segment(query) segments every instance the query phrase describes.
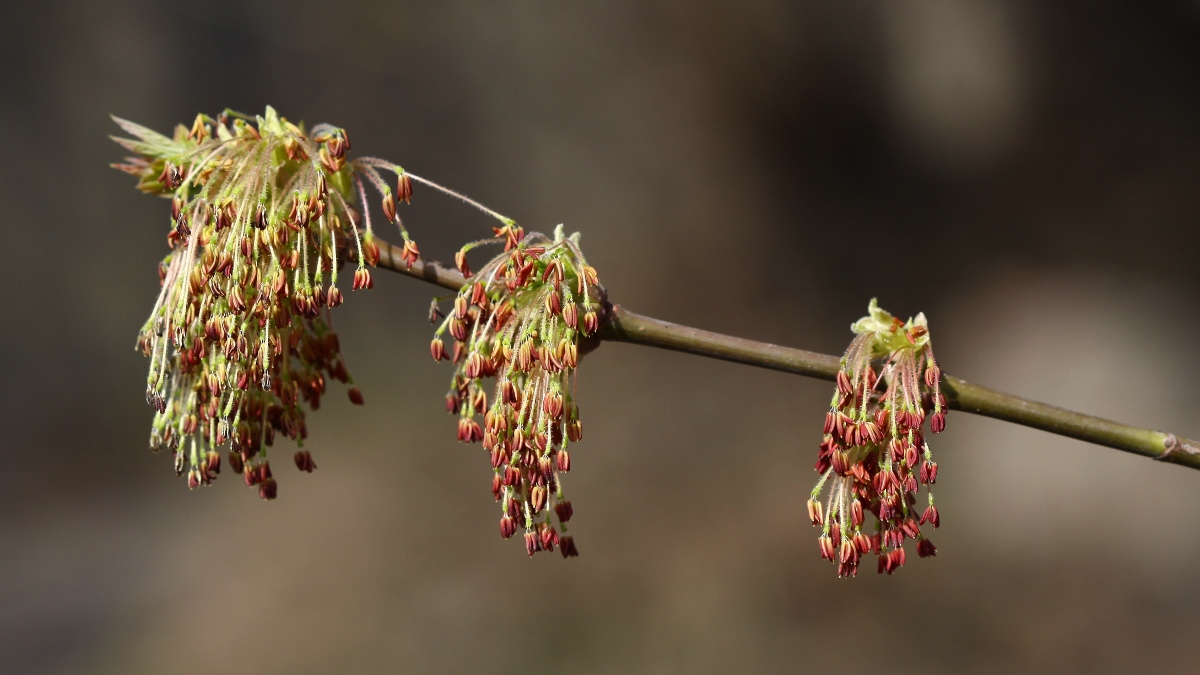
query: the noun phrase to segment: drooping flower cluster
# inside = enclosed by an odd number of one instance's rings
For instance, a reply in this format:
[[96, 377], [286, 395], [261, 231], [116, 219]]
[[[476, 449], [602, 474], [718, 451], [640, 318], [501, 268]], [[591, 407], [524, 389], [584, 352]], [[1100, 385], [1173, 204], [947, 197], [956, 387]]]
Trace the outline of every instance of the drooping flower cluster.
[[[562, 475], [572, 468], [568, 446], [582, 438], [582, 427], [575, 398], [575, 370], [579, 359], [581, 338], [595, 334], [599, 327], [600, 293], [595, 270], [588, 265], [580, 249], [578, 234], [565, 238], [560, 225], [551, 239], [537, 233], [527, 236], [512, 222], [495, 230], [506, 251], [486, 264], [454, 299], [453, 309], [442, 321], [430, 346], [434, 360], [450, 359], [457, 365], [446, 408], [458, 416], [458, 439], [464, 442], [482, 442], [494, 469], [492, 493], [501, 506], [500, 534], [509, 539], [522, 527], [528, 555], [558, 547], [564, 557], [577, 555], [576, 545], [566, 529], [573, 507], [563, 497]], [[478, 242], [467, 246], [455, 257], [461, 272], [471, 279], [465, 253]], [[455, 341], [449, 356], [442, 336], [448, 331]], [[484, 379], [495, 378], [490, 404]], [[435, 301], [430, 318], [435, 322], [442, 317]]]
[[[930, 486], [936, 482], [938, 468], [921, 431], [928, 416], [932, 433], [939, 433], [945, 428], [946, 402], [939, 390], [941, 373], [933, 354], [927, 323], [923, 313], [905, 323], [882, 310], [872, 298], [868, 315], [851, 326], [856, 336], [843, 356], [815, 468], [821, 475], [808, 503], [809, 518], [821, 529], [819, 544], [821, 556], [838, 565], [839, 576], [855, 576], [861, 557], [871, 551], [878, 556], [878, 572], [891, 574], [906, 563], [905, 539], [914, 539], [919, 557], [935, 556], [936, 548], [920, 529], [929, 522], [935, 529], [941, 523]], [[923, 510], [917, 507], [917, 495], [921, 484], [926, 485], [927, 503]], [[874, 532], [869, 535], [863, 528], [867, 511], [876, 517]], [[830, 487], [823, 506], [820, 500], [827, 483]]]
[[[171, 198], [170, 252], [159, 265], [161, 290], [151, 315], [139, 334], [138, 347], [151, 359], [146, 399], [156, 409], [150, 441], [151, 449], [172, 449], [177, 475], [187, 470], [189, 487], [209, 484], [220, 471], [219, 446], [230, 442], [229, 463], [265, 500], [274, 498], [278, 489], [265, 454], [278, 432], [301, 443], [307, 434], [303, 402], [316, 411], [329, 378], [353, 385], [328, 318], [329, 310], [344, 301], [336, 284], [340, 256], [358, 255], [352, 289], [374, 287], [368, 267], [378, 260], [362, 176], [382, 193], [384, 214], [399, 225], [394, 202], [411, 198], [411, 184], [403, 170], [380, 160], [346, 160], [351, 141], [344, 130], [320, 124], [308, 132], [267, 108], [264, 116], [254, 118], [234, 113], [197, 117], [190, 129], [180, 124], [171, 138], [125, 120], [115, 120], [132, 138], [113, 139], [137, 155], [114, 167], [138, 177], [140, 190]], [[396, 172], [398, 191], [394, 196], [378, 173], [380, 167]], [[293, 456], [299, 470], [311, 472], [316, 466], [307, 450]], [[402, 256], [411, 267], [419, 252], [401, 227], [405, 242]], [[352, 386], [349, 399], [359, 405], [363, 395]], [[360, 220], [367, 221], [360, 238]]]

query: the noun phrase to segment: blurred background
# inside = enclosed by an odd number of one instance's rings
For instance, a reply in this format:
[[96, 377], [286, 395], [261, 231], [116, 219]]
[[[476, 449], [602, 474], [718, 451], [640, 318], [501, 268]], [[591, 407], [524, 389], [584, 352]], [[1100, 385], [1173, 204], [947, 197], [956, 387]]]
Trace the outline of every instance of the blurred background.
[[[609, 343], [583, 361], [579, 380], [586, 433], [566, 482], [581, 558], [526, 557], [520, 542], [500, 540], [487, 460], [480, 447], [459, 445], [441, 399], [452, 372], [428, 359], [425, 311], [433, 287], [385, 271], [335, 313], [343, 347], [368, 405], [352, 407], [338, 388], [308, 421], [317, 473], [294, 472], [287, 443], [276, 450], [279, 499], [266, 504], [231, 475], [195, 492], [146, 446], [152, 412], [143, 399], [146, 364], [133, 341], [154, 299], [170, 209], [106, 165], [122, 158], [110, 112], [161, 130], [228, 107], [347, 127], [356, 153], [380, 155], [477, 198], [534, 230], [577, 229], [613, 300], [656, 317], [777, 343], [840, 354], [871, 296], [902, 317], [926, 311], [943, 367], [971, 381], [1124, 421], [1200, 438], [1197, 350], [1200, 227], [1200, 4], [1193, 0], [789, 2], [152, 2], [22, 2], [0, 23], [0, 268], [5, 324], [0, 334], [0, 671], [7, 673], [515, 673], [544, 668], [577, 673], [879, 672], [1195, 672], [1194, 637], [1200, 626], [1200, 473], [994, 421], [955, 413], [932, 447], [940, 463], [938, 553], [890, 576], [837, 580], [803, 514], [830, 384], [673, 353]], [[402, 213], [427, 258], [448, 260], [459, 243], [489, 233], [488, 218], [422, 188]]]

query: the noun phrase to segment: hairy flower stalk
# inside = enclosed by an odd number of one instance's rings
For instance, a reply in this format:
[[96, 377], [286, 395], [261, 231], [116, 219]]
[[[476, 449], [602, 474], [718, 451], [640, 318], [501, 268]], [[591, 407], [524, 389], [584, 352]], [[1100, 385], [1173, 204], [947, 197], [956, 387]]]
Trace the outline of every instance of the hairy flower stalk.
[[[821, 475], [808, 503], [809, 518], [820, 528], [819, 546], [822, 557], [838, 564], [839, 576], [855, 576], [861, 557], [871, 551], [878, 556], [878, 572], [891, 574], [906, 563], [905, 539], [914, 539], [919, 557], [935, 556], [936, 548], [920, 529], [926, 522], [937, 528], [941, 523], [930, 486], [936, 481], [937, 468], [921, 430], [928, 416], [933, 434], [945, 429], [946, 402], [939, 390], [941, 374], [932, 350], [927, 322], [922, 313], [905, 323], [882, 310], [872, 298], [867, 316], [851, 325], [856, 336], [842, 358], [836, 380], [836, 388], [825, 423], [816, 469]], [[875, 532], [869, 535], [862, 529], [866, 512], [875, 515]], [[916, 507], [920, 483], [926, 485], [927, 503], [923, 510]], [[820, 497], [828, 484], [828, 495], [823, 504]]]
[[[339, 251], [352, 251], [357, 260], [352, 289], [373, 288], [370, 270], [380, 256], [373, 235], [363, 179], [381, 192], [384, 216], [399, 225], [395, 201], [411, 199], [411, 181], [402, 168], [376, 159], [347, 160], [350, 139], [344, 130], [322, 123], [308, 132], [267, 108], [264, 116], [253, 118], [228, 111], [214, 118], [200, 114], [190, 128], [180, 125], [171, 139], [134, 123], [113, 118], [132, 138], [113, 139], [137, 155], [114, 167], [138, 177], [140, 190], [171, 198], [170, 252], [159, 265], [161, 290], [151, 315], [139, 334], [138, 347], [151, 359], [146, 398], [155, 409], [150, 448], [173, 450], [177, 475], [187, 469], [189, 487], [209, 484], [220, 470], [219, 446], [230, 443], [229, 463], [265, 500], [274, 498], [278, 489], [265, 454], [278, 432], [302, 445], [307, 433], [302, 402], [317, 410], [329, 377], [352, 385], [328, 313], [344, 300], [337, 286]], [[403, 258], [411, 265], [419, 254], [403, 227]], [[294, 456], [298, 469], [310, 473], [316, 466], [307, 450]], [[390, 170], [397, 175], [397, 192], [384, 183], [379, 171]], [[362, 405], [362, 393], [351, 385], [349, 400]]]
[[[599, 288], [595, 270], [588, 265], [579, 247], [579, 234], [564, 238], [561, 224], [550, 238], [533, 232], [528, 236], [511, 221], [495, 231], [497, 238], [466, 245], [455, 258], [462, 274], [475, 280], [454, 297], [453, 309], [443, 319], [436, 300], [431, 310], [432, 321], [442, 320], [430, 347], [434, 360], [451, 359], [457, 367], [447, 399], [447, 409], [458, 416], [458, 440], [465, 442], [482, 442], [494, 470], [492, 493], [501, 506], [500, 534], [507, 539], [523, 528], [527, 554], [559, 549], [564, 558], [578, 555], [566, 524], [572, 514], [572, 504], [563, 497], [562, 475], [572, 468], [568, 446], [582, 438], [582, 426], [575, 398], [575, 372], [580, 356], [580, 339], [599, 330]], [[472, 278], [465, 253], [478, 244], [504, 242], [505, 251], [482, 267]], [[456, 342], [448, 353], [443, 336], [448, 332]], [[486, 378], [495, 378], [489, 401]]]

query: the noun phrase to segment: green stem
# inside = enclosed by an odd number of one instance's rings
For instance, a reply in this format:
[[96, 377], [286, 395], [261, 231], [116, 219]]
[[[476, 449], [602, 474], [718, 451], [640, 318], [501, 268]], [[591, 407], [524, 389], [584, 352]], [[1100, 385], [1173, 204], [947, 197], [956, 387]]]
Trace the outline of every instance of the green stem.
[[[1002, 420], [1164, 461], [1200, 469], [1200, 443], [1167, 433], [1128, 425], [995, 391], [948, 375], [943, 375], [942, 389], [950, 408]], [[600, 340], [632, 343], [698, 355], [826, 380], [834, 381], [839, 365], [839, 357], [725, 335], [644, 316], [619, 306], [609, 306], [608, 317], [598, 336]], [[467, 282], [456, 270], [434, 262], [417, 261], [409, 270], [400, 258], [400, 249], [376, 238], [381, 253], [378, 267], [398, 272], [456, 291]]]

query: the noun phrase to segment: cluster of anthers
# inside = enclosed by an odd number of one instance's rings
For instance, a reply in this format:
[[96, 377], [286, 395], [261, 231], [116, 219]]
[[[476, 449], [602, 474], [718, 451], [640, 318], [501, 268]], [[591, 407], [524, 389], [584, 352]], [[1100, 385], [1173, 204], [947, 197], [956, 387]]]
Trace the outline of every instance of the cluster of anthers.
[[[932, 433], [940, 433], [945, 427], [946, 402], [939, 390], [941, 372], [933, 355], [927, 323], [923, 313], [905, 323], [880, 309], [872, 298], [868, 315], [851, 326], [856, 335], [842, 358], [835, 391], [825, 423], [816, 469], [821, 476], [808, 502], [809, 517], [821, 530], [819, 545], [822, 558], [838, 564], [839, 576], [855, 576], [861, 557], [871, 551], [878, 556], [878, 571], [890, 574], [905, 564], [905, 539], [916, 539], [916, 551], [920, 557], [934, 556], [937, 548], [922, 534], [921, 525], [939, 526], [939, 516], [930, 487], [936, 481], [938, 468], [921, 431], [928, 416]], [[926, 485], [927, 505], [918, 517], [916, 504], [920, 484]], [[864, 533], [864, 514], [868, 511], [876, 517], [875, 533]], [[827, 482], [830, 490], [823, 506], [820, 499]]]
[[[599, 328], [602, 292], [594, 269], [588, 265], [579, 247], [579, 234], [564, 238], [561, 224], [550, 238], [533, 232], [528, 236], [511, 221], [496, 230], [496, 238], [468, 244], [455, 256], [459, 270], [472, 279], [454, 298], [452, 311], [443, 318], [436, 298], [431, 309], [431, 322], [441, 321], [430, 347], [434, 360], [451, 359], [457, 368], [446, 401], [448, 411], [458, 415], [458, 440], [465, 442], [482, 442], [494, 470], [492, 493], [501, 506], [500, 534], [507, 539], [523, 528], [527, 554], [558, 549], [565, 558], [578, 554], [566, 524], [572, 514], [571, 503], [563, 498], [562, 475], [572, 468], [568, 445], [582, 438], [582, 426], [575, 398], [575, 371], [580, 356], [581, 338], [594, 335]], [[467, 251], [478, 244], [503, 241], [505, 250], [472, 276], [466, 260]], [[456, 342], [448, 355], [443, 336], [448, 332]], [[484, 379], [495, 378], [490, 405]]]
[[[228, 111], [214, 118], [200, 114], [190, 129], [180, 124], [172, 139], [126, 120], [113, 119], [134, 138], [113, 139], [137, 155], [113, 166], [139, 178], [139, 189], [172, 199], [169, 253], [159, 265], [160, 294], [137, 342], [150, 361], [146, 400], [156, 409], [150, 441], [151, 449], [171, 448], [178, 475], [187, 467], [189, 487], [209, 484], [221, 470], [220, 445], [230, 442], [229, 463], [265, 499], [275, 498], [277, 487], [265, 454], [278, 431], [301, 445], [307, 433], [301, 401], [316, 411], [329, 378], [351, 384], [328, 313], [344, 299], [336, 285], [340, 251], [358, 257], [352, 289], [373, 288], [369, 265], [375, 265], [380, 253], [373, 239], [363, 177], [381, 192], [384, 215], [398, 225], [396, 200], [408, 201], [412, 191], [409, 175], [399, 167], [377, 159], [347, 160], [350, 141], [345, 131], [322, 123], [308, 132], [267, 108], [264, 116], [254, 118]], [[403, 258], [411, 265], [420, 254], [401, 226], [404, 241]], [[299, 469], [310, 473], [316, 466], [307, 450], [293, 456]], [[380, 169], [396, 172], [396, 193], [382, 180]], [[352, 386], [348, 398], [361, 405], [362, 394]]]

